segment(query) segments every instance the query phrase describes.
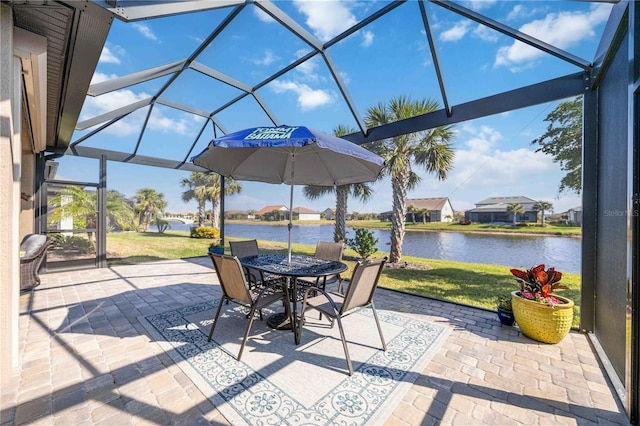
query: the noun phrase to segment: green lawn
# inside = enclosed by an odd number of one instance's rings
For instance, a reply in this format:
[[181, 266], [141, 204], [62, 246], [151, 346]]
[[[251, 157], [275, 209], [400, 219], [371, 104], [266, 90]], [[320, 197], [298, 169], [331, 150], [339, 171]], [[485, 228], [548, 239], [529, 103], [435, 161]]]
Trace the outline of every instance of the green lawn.
[[[519, 288], [509, 271], [510, 267], [449, 261], [403, 256], [403, 260], [426, 269], [386, 268], [381, 277], [379, 286], [494, 310], [497, 295], [506, 294]], [[125, 264], [164, 259], [171, 259], [202, 256], [206, 254], [211, 240], [191, 239], [186, 232], [168, 231], [163, 234], [155, 232], [142, 233], [130, 232], [107, 234], [107, 247], [109, 264]], [[579, 325], [581, 274], [565, 273], [562, 281], [571, 289], [563, 291], [562, 295], [573, 300], [576, 306], [574, 310], [574, 327]], [[286, 252], [286, 243], [258, 240], [262, 251]], [[314, 245], [292, 244], [293, 253], [312, 255], [315, 249]], [[354, 250], [345, 249], [346, 258], [357, 256]], [[346, 260], [351, 270], [356, 262]], [[387, 253], [378, 252], [375, 256], [382, 256]], [[348, 276], [350, 272], [343, 274]]]

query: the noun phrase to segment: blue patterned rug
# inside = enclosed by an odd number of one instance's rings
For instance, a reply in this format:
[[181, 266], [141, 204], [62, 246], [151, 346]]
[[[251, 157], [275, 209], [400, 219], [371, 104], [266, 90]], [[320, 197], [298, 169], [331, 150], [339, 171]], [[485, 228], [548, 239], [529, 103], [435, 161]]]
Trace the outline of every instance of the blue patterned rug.
[[349, 377], [337, 326], [330, 328], [327, 320], [320, 320], [312, 310], [308, 314], [300, 345], [295, 346], [293, 332], [272, 330], [256, 317], [240, 363], [235, 359], [247, 321], [245, 317], [246, 311], [232, 304], [225, 305], [212, 341], [207, 343], [207, 335], [218, 304], [202, 303], [140, 318], [149, 333], [214, 404], [231, 424], [264, 425], [272, 424], [311, 425], [357, 425], [382, 423], [392, 412], [451, 331], [447, 328], [390, 311], [378, 311], [388, 350], [383, 352], [371, 310], [365, 309], [346, 317], [343, 323], [355, 374]]

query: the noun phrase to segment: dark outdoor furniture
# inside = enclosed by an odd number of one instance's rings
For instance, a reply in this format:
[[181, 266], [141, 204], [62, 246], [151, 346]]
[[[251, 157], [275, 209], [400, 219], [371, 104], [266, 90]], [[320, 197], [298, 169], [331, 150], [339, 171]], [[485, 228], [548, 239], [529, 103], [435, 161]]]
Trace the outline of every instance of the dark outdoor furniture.
[[267, 324], [272, 327], [278, 329], [295, 329], [296, 313], [297, 309], [296, 302], [302, 299], [302, 294], [298, 294], [298, 277], [311, 277], [314, 279], [320, 277], [329, 276], [341, 273], [348, 269], [347, 265], [341, 262], [321, 259], [312, 256], [296, 255], [292, 255], [290, 264], [286, 254], [261, 254], [259, 255], [245, 257], [240, 259], [243, 266], [253, 268], [265, 272], [287, 278], [290, 296], [293, 308], [292, 323], [287, 316], [280, 313], [273, 314], [267, 320]]
[[[256, 239], [251, 240], [235, 241], [229, 242], [231, 255], [240, 258], [257, 255], [259, 254], [259, 247]], [[279, 278], [269, 274], [266, 274], [262, 271], [254, 268], [244, 267], [245, 272], [249, 285], [252, 287], [256, 285], [266, 285], [270, 281]]]
[[[318, 241], [316, 245], [315, 258], [333, 261], [341, 261], [345, 244], [342, 241], [338, 242], [334, 242]], [[301, 277], [299, 280], [319, 287], [324, 290], [326, 290], [326, 285], [338, 283], [338, 287], [340, 287], [341, 279], [340, 273], [321, 277]]]
[[[305, 293], [295, 337], [296, 344], [299, 344], [303, 327], [305, 322], [305, 312], [307, 308], [312, 308], [327, 316], [331, 319], [331, 326], [337, 321], [350, 376], [353, 375], [353, 369], [345, 337], [341, 318], [352, 313], [361, 308], [371, 307], [381, 340], [383, 350], [386, 351], [386, 345], [373, 300], [373, 296], [379, 280], [380, 275], [387, 257], [381, 259], [361, 261], [357, 263], [345, 294], [326, 292], [318, 288], [308, 288]], [[309, 297], [313, 292], [319, 292], [317, 296]]]
[[249, 332], [255, 316], [256, 310], [260, 311], [260, 316], [262, 317], [261, 309], [277, 301], [282, 301], [289, 316], [291, 315], [288, 302], [289, 298], [287, 286], [278, 282], [274, 282], [259, 289], [259, 292], [250, 288], [247, 281], [241, 265], [237, 257], [233, 256], [213, 254], [208, 254], [212, 261], [221, 286], [223, 291], [223, 296], [220, 300], [215, 317], [208, 336], [208, 342], [212, 337], [224, 302], [233, 302], [244, 306], [250, 309], [248, 316], [248, 321], [239, 352], [236, 359], [240, 361]]
[[20, 246], [20, 291], [29, 290], [40, 285], [41, 281], [38, 273], [47, 249], [51, 242], [50, 238], [44, 235], [36, 234], [27, 234], [23, 239]]

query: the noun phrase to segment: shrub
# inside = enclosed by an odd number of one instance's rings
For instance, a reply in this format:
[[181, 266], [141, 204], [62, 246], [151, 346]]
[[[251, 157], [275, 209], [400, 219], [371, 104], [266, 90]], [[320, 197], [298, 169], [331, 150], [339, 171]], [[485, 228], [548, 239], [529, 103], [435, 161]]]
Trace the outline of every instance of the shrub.
[[358, 253], [362, 257], [360, 258], [366, 259], [376, 252], [378, 251], [376, 245], [379, 239], [374, 237], [372, 232], [366, 229], [360, 228], [355, 231], [356, 234], [354, 239], [346, 239], [346, 245]]
[[54, 240], [54, 247], [64, 250], [76, 251], [81, 254], [90, 254], [95, 253], [95, 249], [92, 243], [86, 238], [79, 236], [72, 235], [66, 236], [62, 234], [56, 234], [51, 235]]
[[156, 226], [158, 230], [159, 233], [164, 233], [166, 229], [171, 229], [171, 227], [170, 223], [166, 220], [160, 218], [156, 218]]
[[190, 238], [196, 238], [215, 239], [220, 238], [220, 229], [209, 226], [201, 226], [197, 227], [192, 227], [190, 230]]
[[511, 294], [507, 294], [509, 295], [498, 295], [496, 299], [497, 299], [497, 307], [503, 310], [508, 311], [512, 311], [512, 301]]

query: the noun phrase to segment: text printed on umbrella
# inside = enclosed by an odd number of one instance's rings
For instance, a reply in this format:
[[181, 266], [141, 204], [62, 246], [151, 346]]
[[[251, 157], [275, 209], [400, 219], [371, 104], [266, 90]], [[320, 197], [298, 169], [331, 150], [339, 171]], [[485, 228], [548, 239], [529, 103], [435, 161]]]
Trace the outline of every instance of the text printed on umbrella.
[[266, 128], [257, 128], [251, 133], [244, 138], [245, 140], [266, 139], [286, 139], [291, 138], [292, 134], [299, 127], [295, 127], [277, 128], [270, 127]]

